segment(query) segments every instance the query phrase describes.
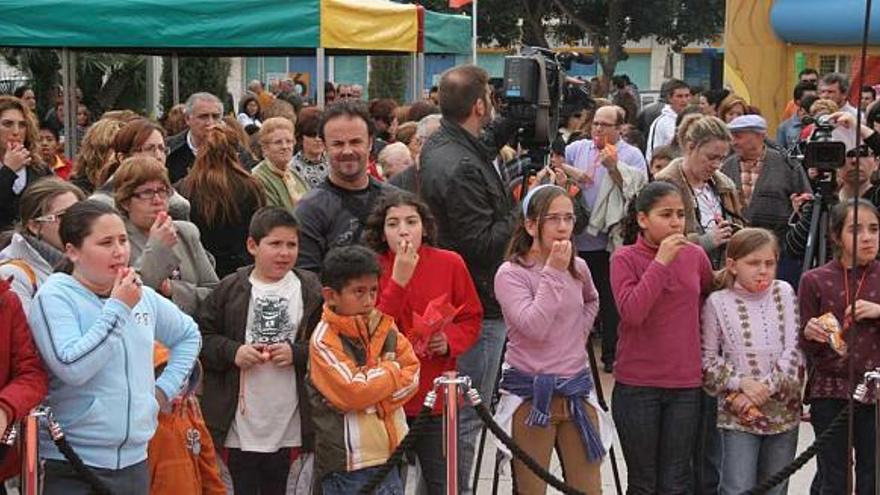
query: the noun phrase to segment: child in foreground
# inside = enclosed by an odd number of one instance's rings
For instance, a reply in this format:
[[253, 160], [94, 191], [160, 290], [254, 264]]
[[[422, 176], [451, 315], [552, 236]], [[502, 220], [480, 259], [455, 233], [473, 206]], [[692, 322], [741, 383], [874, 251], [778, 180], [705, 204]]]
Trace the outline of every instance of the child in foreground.
[[[418, 390], [419, 363], [410, 343], [395, 325], [393, 318], [375, 309], [380, 269], [376, 254], [361, 245], [333, 249], [325, 258], [321, 279], [325, 305], [322, 319], [311, 338], [309, 357], [309, 401], [313, 409], [316, 447], [315, 478], [324, 495], [358, 493], [390, 455], [407, 433], [408, 429], [403, 406]], [[376, 493], [402, 495], [404, 491], [398, 471], [392, 470], [377, 489]]]

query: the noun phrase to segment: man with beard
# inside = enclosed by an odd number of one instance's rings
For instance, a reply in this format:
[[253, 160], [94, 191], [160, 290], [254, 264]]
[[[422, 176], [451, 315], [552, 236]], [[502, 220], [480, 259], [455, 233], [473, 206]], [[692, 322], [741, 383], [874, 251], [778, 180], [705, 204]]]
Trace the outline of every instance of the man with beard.
[[341, 101], [327, 107], [319, 128], [319, 137], [323, 140], [330, 169], [328, 177], [301, 199], [296, 208], [296, 216], [300, 223], [298, 267], [317, 272], [321, 271], [323, 259], [330, 249], [359, 243], [368, 216], [386, 187], [367, 174], [367, 163], [374, 136], [372, 119], [364, 106], [356, 101]]
[[[441, 77], [438, 94], [442, 117], [439, 129], [428, 140], [421, 150], [419, 176], [420, 192], [436, 217], [440, 246], [458, 252], [463, 258], [475, 283], [484, 311], [484, 318], [479, 341], [457, 360], [460, 374], [469, 376], [485, 401], [489, 401], [493, 392], [506, 334], [506, 330], [500, 308], [494, 294], [494, 276], [503, 259], [513, 228], [512, 199], [504, 172], [494, 161], [496, 151], [485, 144], [480, 138], [483, 128], [492, 118], [491, 93], [487, 71], [473, 65], [463, 65], [447, 70]], [[459, 482], [462, 493], [470, 493], [470, 475], [476, 436], [481, 424], [472, 409], [467, 408], [462, 411], [461, 431], [462, 441], [459, 460]]]

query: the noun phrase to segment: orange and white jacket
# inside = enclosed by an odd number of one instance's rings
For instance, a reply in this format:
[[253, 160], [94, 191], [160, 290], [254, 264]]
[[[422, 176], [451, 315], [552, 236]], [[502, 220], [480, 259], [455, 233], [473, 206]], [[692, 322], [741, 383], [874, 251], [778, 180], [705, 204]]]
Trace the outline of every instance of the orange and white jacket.
[[418, 390], [419, 362], [409, 341], [396, 327], [392, 318], [375, 309], [368, 316], [340, 316], [325, 305], [321, 321], [311, 336], [309, 362], [309, 396], [315, 424], [316, 480], [332, 472], [354, 471], [384, 463], [408, 431], [405, 415], [402, 407]]

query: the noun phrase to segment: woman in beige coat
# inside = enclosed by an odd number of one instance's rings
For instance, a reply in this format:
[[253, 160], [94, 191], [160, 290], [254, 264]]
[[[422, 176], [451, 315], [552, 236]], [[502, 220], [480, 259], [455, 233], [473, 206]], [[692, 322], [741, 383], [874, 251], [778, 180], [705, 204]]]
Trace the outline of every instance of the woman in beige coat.
[[114, 198], [117, 207], [123, 214], [131, 248], [131, 264], [139, 273], [144, 283], [171, 300], [187, 314], [194, 315], [199, 305], [218, 282], [213, 262], [200, 242], [200, 233], [197, 227], [190, 222], [174, 220], [168, 215], [168, 199], [173, 192], [165, 167], [155, 159], [147, 157], [135, 157], [124, 160], [114, 176]]

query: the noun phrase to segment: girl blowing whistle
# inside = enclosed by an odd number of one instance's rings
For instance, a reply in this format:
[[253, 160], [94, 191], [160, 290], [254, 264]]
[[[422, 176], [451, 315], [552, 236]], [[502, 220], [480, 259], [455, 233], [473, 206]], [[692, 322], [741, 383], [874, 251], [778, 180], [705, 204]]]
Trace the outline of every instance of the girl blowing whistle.
[[[563, 188], [553, 185], [542, 185], [532, 189], [523, 200], [523, 214], [509, 245], [505, 262], [495, 276], [495, 292], [509, 330], [507, 347], [500, 385], [502, 396], [496, 416], [499, 423], [508, 425], [517, 444], [546, 468], [555, 445], [562, 464], [566, 482], [586, 494], [601, 494], [600, 466], [610, 444], [611, 427], [598, 406], [586, 349], [588, 337], [599, 307], [598, 294], [585, 261], [573, 253], [571, 238], [576, 219], [572, 201]], [[513, 462], [515, 492], [526, 494], [544, 494], [547, 485], [518, 461]]]
[[[741, 494], [778, 472], [794, 458], [801, 412], [801, 392], [803, 384], [803, 359], [797, 344], [799, 321], [794, 291], [788, 283], [774, 279], [779, 255], [778, 242], [772, 233], [764, 229], [748, 228], [735, 233], [727, 245], [723, 280], [725, 287], [709, 296], [702, 310], [704, 388], [719, 399], [717, 426], [721, 431], [722, 456], [720, 494], [725, 495]], [[772, 495], [784, 495], [787, 491], [787, 480], [766, 493]]]
[[691, 488], [691, 459], [699, 423], [702, 378], [700, 348], [700, 303], [711, 288], [713, 275], [707, 253], [684, 236], [685, 208], [678, 187], [664, 182], [655, 182], [647, 185], [630, 205], [629, 215], [623, 227], [625, 242], [635, 243], [617, 249], [611, 259], [611, 286], [621, 317], [615, 374], [616, 383], [612, 398], [612, 409], [628, 470], [628, 492], [671, 495], [688, 493]]

